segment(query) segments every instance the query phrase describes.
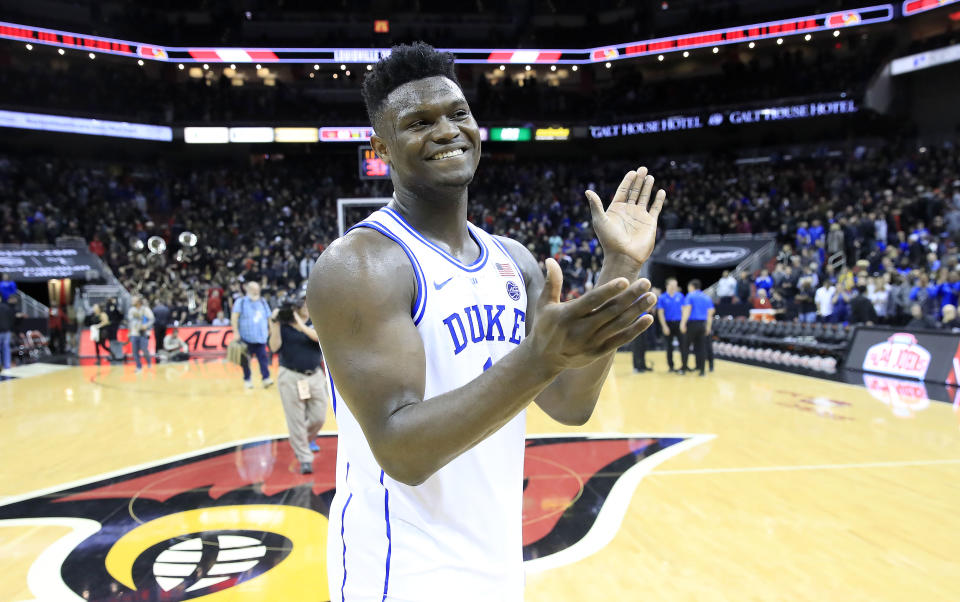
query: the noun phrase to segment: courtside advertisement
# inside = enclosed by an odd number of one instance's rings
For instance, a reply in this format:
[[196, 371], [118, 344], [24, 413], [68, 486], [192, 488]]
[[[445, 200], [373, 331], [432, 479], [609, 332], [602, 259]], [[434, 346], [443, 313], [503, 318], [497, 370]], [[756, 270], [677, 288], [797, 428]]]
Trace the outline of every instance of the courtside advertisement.
[[957, 370], [960, 370], [960, 334], [932, 332], [908, 332], [884, 328], [862, 327], [857, 330], [846, 363], [846, 368], [876, 374], [884, 374], [905, 378], [938, 383], [956, 383], [958, 378]]

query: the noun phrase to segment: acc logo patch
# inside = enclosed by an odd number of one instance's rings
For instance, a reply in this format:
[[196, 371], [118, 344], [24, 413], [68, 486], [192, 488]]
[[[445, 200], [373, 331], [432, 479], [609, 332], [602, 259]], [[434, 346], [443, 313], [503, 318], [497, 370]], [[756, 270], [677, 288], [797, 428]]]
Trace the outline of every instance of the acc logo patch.
[[506, 287], [507, 292], [510, 298], [515, 301], [519, 300], [521, 295], [520, 289], [516, 283], [512, 281], [508, 281]]
[[[285, 439], [268, 439], [223, 447], [70, 488], [22, 498], [0, 506], [0, 526], [50, 526], [58, 539], [39, 552], [29, 572], [29, 588], [38, 601], [93, 600], [198, 600], [224, 602], [247, 600], [327, 600], [326, 547], [329, 507], [335, 488], [336, 435], [322, 436], [312, 475], [299, 475], [299, 465]], [[617, 532], [637, 484], [657, 463], [710, 439], [713, 435], [639, 436], [565, 436], [528, 438], [525, 456], [523, 511], [523, 555], [528, 572], [547, 570], [580, 560], [604, 547]]]

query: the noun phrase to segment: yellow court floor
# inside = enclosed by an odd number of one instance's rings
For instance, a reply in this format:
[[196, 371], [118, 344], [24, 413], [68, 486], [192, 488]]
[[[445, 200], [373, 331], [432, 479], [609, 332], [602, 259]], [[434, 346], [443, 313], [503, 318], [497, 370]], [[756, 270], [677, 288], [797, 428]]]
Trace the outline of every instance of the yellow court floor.
[[[721, 361], [708, 377], [632, 372], [629, 356], [619, 355], [593, 418], [582, 428], [559, 426], [534, 407], [529, 411], [524, 494], [524, 551], [528, 602], [607, 600], [960, 600], [960, 417], [951, 403], [911, 403], [866, 388]], [[72, 367], [0, 383], [0, 601], [135, 600], [326, 600], [325, 543], [328, 505], [333, 493], [336, 425], [331, 409], [311, 475], [300, 475], [286, 439], [284, 417], [275, 388], [245, 390], [237, 367], [219, 362], [160, 365], [135, 375], [132, 366]]]

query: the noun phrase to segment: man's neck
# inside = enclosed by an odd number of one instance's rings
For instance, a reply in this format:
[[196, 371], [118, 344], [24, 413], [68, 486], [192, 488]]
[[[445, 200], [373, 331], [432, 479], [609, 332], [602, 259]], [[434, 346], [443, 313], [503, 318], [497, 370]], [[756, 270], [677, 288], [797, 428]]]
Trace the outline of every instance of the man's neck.
[[470, 255], [476, 248], [468, 233], [467, 220], [467, 189], [465, 187], [448, 192], [426, 193], [415, 192], [403, 189], [397, 189], [389, 206], [395, 210], [420, 233], [445, 248], [455, 257]]

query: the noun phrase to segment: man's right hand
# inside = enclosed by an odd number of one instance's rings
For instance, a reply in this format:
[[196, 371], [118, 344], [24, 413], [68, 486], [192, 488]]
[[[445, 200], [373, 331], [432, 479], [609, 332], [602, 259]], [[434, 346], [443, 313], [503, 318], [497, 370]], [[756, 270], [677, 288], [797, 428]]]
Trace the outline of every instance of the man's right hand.
[[665, 324], [663, 324], [662, 327], [662, 332], [664, 336], [669, 336], [670, 334], [670, 332], [668, 326]]
[[651, 285], [647, 279], [639, 279], [630, 286], [625, 278], [618, 278], [595, 288], [576, 300], [561, 303], [562, 271], [554, 259], [546, 259], [547, 276], [538, 304], [538, 316], [528, 339], [535, 358], [542, 360], [547, 371], [558, 371], [586, 366], [632, 340], [654, 322], [653, 316], [645, 314], [656, 304], [656, 296], [649, 292]]

